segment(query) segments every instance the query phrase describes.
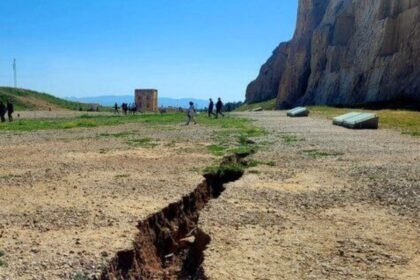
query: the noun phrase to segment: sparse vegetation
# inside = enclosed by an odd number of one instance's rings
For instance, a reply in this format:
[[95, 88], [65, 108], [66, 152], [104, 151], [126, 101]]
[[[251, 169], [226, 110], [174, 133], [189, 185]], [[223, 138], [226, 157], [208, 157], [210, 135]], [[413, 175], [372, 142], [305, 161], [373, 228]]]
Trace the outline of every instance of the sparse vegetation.
[[227, 150], [227, 147], [221, 145], [213, 144], [214, 145], [210, 145], [207, 147], [209, 152], [214, 155], [219, 156], [223, 156]]
[[114, 176], [115, 179], [128, 178], [132, 175], [129, 174], [118, 174]]
[[73, 280], [91, 280], [91, 279], [88, 275], [84, 273], [78, 272], [78, 274], [77, 272], [73, 278]]
[[101, 137], [108, 137], [123, 138], [127, 137], [134, 134], [132, 133], [134, 132], [126, 131], [125, 132], [115, 133], [112, 134], [108, 133], [102, 133], [97, 136]]
[[234, 162], [236, 163], [230, 163], [222, 164], [219, 166], [210, 166], [206, 168], [205, 168], [204, 172], [208, 174], [211, 174], [219, 176], [223, 176], [227, 174], [234, 173], [243, 173], [245, 169], [245, 167], [243, 164]]
[[253, 125], [252, 121], [247, 119], [228, 116], [222, 119], [217, 120], [208, 118], [200, 115], [199, 123], [203, 125], [214, 126], [221, 128], [216, 133], [217, 144], [212, 144], [207, 147], [209, 152], [217, 156], [223, 156], [229, 154], [251, 153], [256, 147], [256, 143], [248, 138], [261, 136], [265, 134], [264, 130]]
[[299, 138], [295, 135], [287, 134], [281, 134], [280, 136], [284, 144], [291, 145], [297, 142], [304, 141], [304, 139], [303, 138]]
[[276, 165], [277, 164], [273, 161], [269, 161], [265, 162], [266, 161], [261, 161], [253, 159], [247, 162], [247, 167], [256, 167], [260, 165], [262, 165], [271, 166], [271, 167]]
[[339, 152], [323, 151], [316, 149], [311, 149], [309, 150], [304, 150], [303, 152], [311, 157], [315, 159], [325, 157], [333, 156], [337, 156], [344, 155], [343, 153]]
[[130, 139], [125, 143], [129, 143], [127, 144], [137, 147], [149, 148], [153, 148], [157, 146], [158, 144], [155, 142], [158, 141], [151, 138], [138, 138], [136, 139]]
[[250, 111], [257, 109], [255, 108], [260, 108], [264, 110], [270, 111], [275, 110], [276, 104], [276, 99], [271, 99], [271, 100], [260, 102], [247, 104], [247, 103], [244, 104], [235, 110], [235, 111], [239, 112]]
[[[20, 178], [21, 176], [22, 175], [9, 174], [7, 175], [2, 175], [0, 176], [0, 180], [3, 179], [7, 179]], [[1, 251], [0, 253], [1, 255]]]
[[5, 252], [2, 250], [0, 250], [0, 267], [5, 266], [7, 266], [7, 263], [1, 258], [5, 256]]

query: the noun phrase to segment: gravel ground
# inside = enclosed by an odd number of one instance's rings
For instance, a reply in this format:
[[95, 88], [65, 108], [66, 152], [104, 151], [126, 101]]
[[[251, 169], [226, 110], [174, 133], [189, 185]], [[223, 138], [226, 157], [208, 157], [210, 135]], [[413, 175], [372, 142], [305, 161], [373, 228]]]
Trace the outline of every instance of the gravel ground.
[[[213, 238], [205, 257], [204, 268], [210, 279], [419, 279], [420, 271], [420, 182], [420, 141], [391, 130], [355, 131], [333, 126], [326, 120], [313, 118], [287, 119], [282, 112], [240, 113], [239, 115], [253, 119], [269, 133], [256, 139], [261, 148], [253, 157], [260, 164], [248, 170], [243, 178], [231, 184], [219, 198], [211, 201], [201, 214], [200, 227]], [[26, 132], [2, 132], [0, 171], [0, 249], [6, 253], [0, 260], [8, 264], [0, 266], [0, 279], [73, 279], [77, 272], [97, 274], [105, 263], [119, 250], [131, 247], [137, 222], [191, 192], [202, 179], [201, 170], [215, 159], [207, 153], [207, 145], [214, 143], [214, 130], [209, 127], [173, 125], [154, 127], [133, 123], [114, 127]]]
[[97, 274], [105, 263], [119, 250], [131, 247], [137, 222], [177, 200], [194, 189], [202, 180], [201, 171], [215, 159], [207, 153], [207, 146], [212, 140], [213, 130], [202, 126], [173, 125], [153, 127], [143, 124], [132, 123], [113, 127], [102, 127], [91, 129], [54, 130], [30, 132], [2, 132], [0, 171], [0, 249], [6, 253], [0, 259], [8, 265], [0, 265], [0, 280], [33, 279], [73, 279], [77, 273]]
[[283, 112], [240, 113], [239, 115], [253, 119], [268, 131], [268, 135], [257, 139], [262, 148], [254, 157], [261, 162], [257, 167], [250, 169], [242, 179], [230, 185], [220, 198], [212, 201], [201, 215], [200, 225], [204, 231], [211, 235], [212, 241], [205, 255], [204, 269], [210, 279], [420, 279], [420, 138], [404, 136], [393, 130], [350, 130], [332, 125], [328, 120], [311, 118], [288, 119]]

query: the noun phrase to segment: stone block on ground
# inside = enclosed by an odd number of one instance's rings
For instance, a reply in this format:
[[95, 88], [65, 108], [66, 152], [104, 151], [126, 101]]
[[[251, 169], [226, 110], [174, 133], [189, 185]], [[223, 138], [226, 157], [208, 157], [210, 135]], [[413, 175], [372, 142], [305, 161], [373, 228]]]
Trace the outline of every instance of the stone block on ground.
[[361, 114], [363, 113], [359, 112], [350, 112], [345, 114], [344, 114], [333, 118], [333, 124], [335, 125], [342, 126], [345, 119], [352, 118]]
[[370, 113], [364, 113], [345, 119], [343, 122], [342, 126], [353, 129], [377, 129], [379, 124], [379, 119], [376, 114]]
[[305, 107], [297, 107], [293, 109], [288, 111], [287, 114], [287, 116], [292, 117], [307, 117], [309, 114], [309, 110]]

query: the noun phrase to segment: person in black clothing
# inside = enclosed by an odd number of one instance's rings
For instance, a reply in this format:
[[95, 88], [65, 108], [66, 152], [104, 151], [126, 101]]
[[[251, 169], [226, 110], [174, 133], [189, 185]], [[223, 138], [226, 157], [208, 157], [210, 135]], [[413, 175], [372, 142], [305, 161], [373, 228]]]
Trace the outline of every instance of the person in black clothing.
[[218, 100], [216, 104], [216, 117], [217, 119], [219, 114], [223, 116], [221, 117], [224, 117], [224, 114], [222, 112], [223, 106], [223, 102], [222, 104], [221, 98], [218, 98]]
[[210, 97], [209, 101], [208, 112], [208, 116], [210, 119], [211, 115], [217, 116], [216, 115], [213, 111], [214, 107], [214, 103], [212, 99]]
[[8, 100], [7, 103], [7, 112], [9, 121], [12, 122], [13, 120], [13, 119], [12, 115], [14, 111], [14, 107], [12, 103]]
[[5, 119], [5, 115], [7, 110], [5, 105], [1, 100], [0, 102], [0, 118], [1, 122], [5, 122], [6, 121]]
[[114, 113], [120, 114], [119, 113], [119, 108], [118, 110], [119, 106], [118, 108], [118, 104], [119, 103], [115, 102], [114, 107]]
[[132, 114], [135, 115], [137, 111], [137, 104], [135, 103], [133, 103], [132, 106], [131, 110], [132, 108]]
[[123, 111], [124, 115], [127, 115], [128, 108], [128, 104], [126, 103], [122, 103], [122, 106], [121, 107]]

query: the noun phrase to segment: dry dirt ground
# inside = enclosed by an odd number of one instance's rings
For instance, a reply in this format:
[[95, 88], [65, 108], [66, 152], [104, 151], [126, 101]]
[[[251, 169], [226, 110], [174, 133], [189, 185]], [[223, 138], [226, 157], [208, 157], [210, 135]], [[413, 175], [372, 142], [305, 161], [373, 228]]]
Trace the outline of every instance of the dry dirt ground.
[[201, 170], [215, 159], [207, 153], [207, 146], [212, 140], [213, 130], [202, 126], [160, 125], [157, 129], [139, 123], [89, 129], [56, 130], [18, 133], [1, 131], [0, 159], [0, 249], [6, 253], [0, 259], [8, 264], [0, 266], [0, 279], [73, 279], [77, 272], [100, 272], [101, 266], [119, 250], [131, 247], [137, 222], [190, 192], [202, 181]]
[[[255, 139], [261, 148], [253, 157], [260, 165], [247, 170], [242, 179], [231, 184], [219, 198], [211, 201], [201, 213], [200, 227], [213, 238], [205, 254], [204, 271], [211, 279], [419, 279], [420, 271], [420, 140], [389, 130], [355, 131], [333, 126], [326, 120], [310, 118], [287, 119], [282, 112], [242, 113], [267, 130], [267, 135]], [[24, 133], [2, 132], [0, 171], [0, 249], [6, 251], [3, 259], [8, 266], [0, 266], [0, 279], [73, 279], [76, 272], [98, 272], [117, 251], [131, 246], [137, 222], [191, 192], [202, 180], [201, 171], [215, 159], [208, 154], [206, 145], [213, 143], [214, 128], [199, 126], [166, 125], [153, 128], [145, 124], [127, 124], [114, 127]], [[142, 141], [146, 137], [153, 141]]]
[[350, 130], [334, 126], [328, 120], [309, 118], [289, 119], [284, 112], [242, 113], [241, 115], [254, 119], [268, 131], [268, 135], [257, 140], [263, 148], [254, 156], [262, 163], [258, 166], [248, 170], [241, 180], [231, 183], [219, 199], [211, 201], [200, 217], [200, 227], [213, 238], [205, 254], [204, 268], [209, 279], [416, 279], [420, 278], [420, 139], [402, 135], [398, 132], [389, 130]]

